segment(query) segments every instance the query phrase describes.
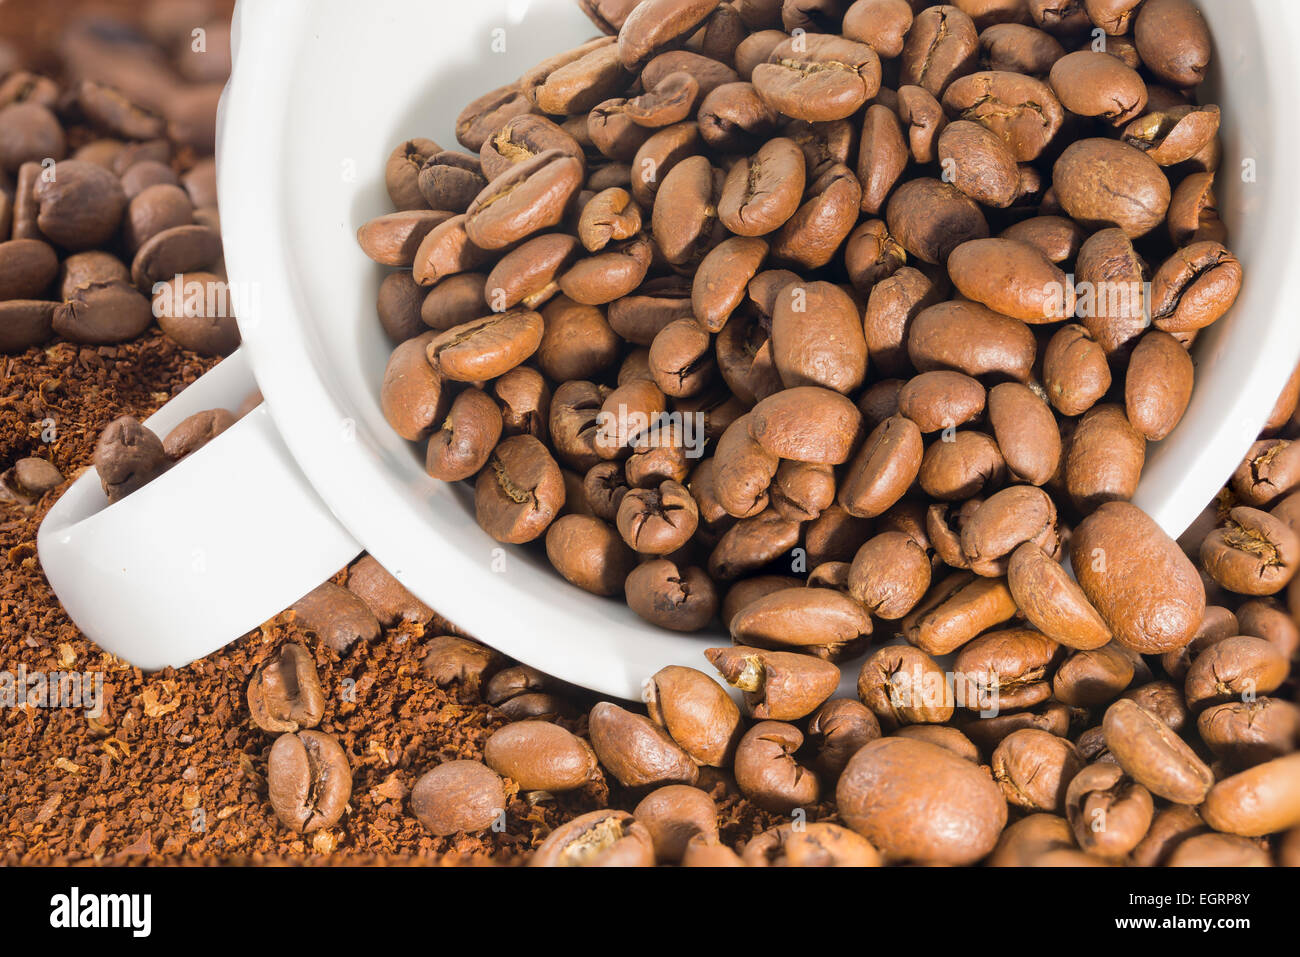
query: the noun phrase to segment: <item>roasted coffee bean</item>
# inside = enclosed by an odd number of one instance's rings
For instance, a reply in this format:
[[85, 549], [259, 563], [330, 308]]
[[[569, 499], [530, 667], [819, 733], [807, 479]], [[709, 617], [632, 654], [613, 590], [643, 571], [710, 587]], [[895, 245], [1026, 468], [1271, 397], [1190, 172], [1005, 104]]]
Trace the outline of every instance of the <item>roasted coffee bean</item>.
[[748, 422], [749, 432], [757, 443], [772, 454], [781, 458], [814, 464], [839, 465], [847, 460], [857, 436], [861, 415], [848, 399], [834, 391], [814, 386], [801, 386], [786, 389], [762, 400], [753, 410]]
[[425, 654], [421, 661], [421, 672], [441, 688], [456, 682], [466, 687], [479, 687], [487, 675], [500, 666], [500, 656], [491, 649], [472, 641], [455, 636], [436, 636], [425, 647]]
[[459, 394], [453, 402], [441, 429], [431, 436], [426, 461], [426, 469], [430, 475], [444, 481], [457, 481], [471, 477], [483, 467], [500, 437], [502, 429], [501, 413], [495, 402], [483, 390], [470, 388]]
[[472, 271], [484, 265], [490, 260], [491, 254], [471, 241], [466, 230], [467, 217], [463, 214], [450, 218], [434, 227], [425, 237], [416, 252], [413, 264], [413, 277], [422, 286], [431, 286], [448, 277]]
[[908, 724], [938, 724], [950, 720], [953, 714], [953, 696], [947, 677], [940, 665], [926, 653], [909, 645], [902, 644], [883, 647], [871, 653], [861, 667], [857, 684], [858, 697], [875, 716], [884, 730], [891, 731]]
[[431, 139], [417, 138], [403, 143], [394, 148], [387, 161], [385, 169], [385, 185], [391, 201], [397, 210], [413, 210], [426, 209], [427, 205], [418, 187], [419, 172], [425, 162], [442, 151], [441, 147]]
[[456, 151], [443, 151], [428, 158], [421, 167], [417, 179], [417, 185], [421, 195], [431, 209], [461, 213], [465, 212], [472, 201], [487, 184], [480, 162]]
[[161, 284], [155, 284], [152, 311], [164, 333], [178, 345], [204, 355], [225, 355], [236, 350], [241, 340], [234, 313], [233, 291], [228, 283], [213, 273], [194, 271], [181, 273]]
[[807, 716], [829, 697], [839, 683], [839, 669], [830, 663], [808, 655], [738, 646], [726, 648], [710, 648], [704, 654], [729, 683], [743, 692], [746, 706], [751, 716], [762, 720], [791, 721]]
[[717, 808], [712, 798], [700, 788], [684, 785], [669, 785], [651, 792], [637, 805], [633, 813], [636, 820], [651, 833], [656, 860], [667, 863], [682, 862], [689, 842], [696, 838], [711, 843], [716, 843], [718, 839]]
[[1144, 64], [1160, 79], [1177, 88], [1195, 87], [1202, 81], [1211, 58], [1211, 40], [1208, 29], [1199, 10], [1187, 0], [1156, 0], [1140, 8], [1134, 23], [1134, 41]]
[[976, 377], [994, 374], [1022, 381], [1028, 380], [1036, 350], [1033, 334], [1026, 324], [971, 302], [950, 302], [931, 306], [915, 316], [908, 333], [907, 348], [913, 364], [921, 372], [948, 368]]
[[1064, 465], [1064, 474], [1067, 490], [1076, 507], [1085, 512], [1105, 503], [1129, 501], [1135, 494], [1145, 459], [1145, 438], [1131, 424], [1122, 407], [1116, 404], [1097, 404], [1082, 417], [1069, 443]]
[[117, 257], [110, 253], [96, 250], [74, 254], [65, 259], [60, 268], [59, 290], [61, 299], [70, 299], [78, 288], [97, 283], [107, 283], [115, 280], [125, 282], [130, 282], [130, 270]]
[[528, 434], [506, 438], [496, 447], [478, 478], [475, 493], [476, 516], [481, 527], [499, 541], [515, 544], [536, 539], [542, 534], [563, 507], [565, 498], [564, 483], [558, 466], [542, 443]]
[[152, 431], [130, 416], [123, 416], [110, 423], [101, 433], [95, 448], [93, 462], [106, 498], [111, 505], [141, 488], [166, 470], [169, 462], [162, 443]]
[[[413, 265], [418, 251], [427, 235], [436, 227], [451, 218], [452, 213], [430, 210], [412, 210], [383, 215], [367, 222], [360, 227], [357, 234], [358, 244], [366, 255], [381, 265], [397, 267], [409, 267]], [[128, 226], [132, 225], [132, 210], [128, 207]]]
[[[1104, 350], [1084, 325], [1070, 323], [1060, 328], [1049, 341], [1043, 357], [1043, 386], [1053, 407], [1063, 415], [1076, 416], [1088, 412], [1109, 390], [1112, 379]], [[1152, 396], [1158, 383], [1154, 380], [1149, 381], [1139, 376], [1134, 382], [1135, 405], [1140, 404], [1144, 411], [1137, 417], [1147, 425], [1145, 410], [1154, 397], [1161, 410], [1167, 409], [1163, 395]], [[1146, 437], [1151, 438], [1144, 429], [1139, 429]], [[1131, 419], [1134, 413], [1131, 409], [1127, 412]]]
[[758, 835], [745, 846], [743, 864], [752, 867], [875, 867], [881, 864], [880, 855], [868, 840], [848, 829], [836, 824], [825, 822], [816, 822], [800, 827], [786, 823], [770, 829]]
[[1062, 816], [1046, 813], [1032, 813], [1010, 824], [1003, 833], [987, 864], [994, 867], [1018, 867], [1033, 866], [1058, 853], [1078, 853], [1069, 824]]
[[1033, 486], [1012, 486], [993, 494], [976, 508], [962, 529], [960, 539], [962, 552], [971, 570], [984, 577], [999, 577], [1007, 574], [1011, 554], [1023, 543], [1031, 542], [1044, 549], [1056, 547], [1056, 510], [1050, 496]]
[[1110, 628], [1080, 588], [1062, 566], [1034, 542], [1025, 542], [1012, 553], [1007, 572], [1008, 586], [1018, 607], [1032, 625], [1057, 642], [1068, 647], [1083, 650], [1102, 647], [1112, 639]]
[[1218, 642], [1192, 659], [1183, 687], [1188, 707], [1196, 712], [1212, 704], [1224, 703], [1233, 699], [1248, 701], [1259, 695], [1265, 695], [1277, 689], [1290, 674], [1289, 661], [1267, 640], [1250, 636], [1234, 636]]
[[962, 646], [953, 663], [957, 685], [964, 707], [971, 711], [1016, 710], [1038, 705], [1052, 696], [1052, 688], [1048, 678], [1062, 656], [1060, 647], [1045, 636], [1031, 630], [1014, 628], [986, 633]]
[[1254, 599], [1242, 603], [1237, 612], [1241, 634], [1264, 638], [1277, 647], [1287, 659], [1295, 658], [1300, 650], [1300, 630], [1281, 602], [1275, 599]]
[[835, 475], [829, 466], [787, 461], [779, 466], [769, 489], [769, 497], [773, 508], [783, 517], [790, 521], [801, 522], [815, 520], [827, 508], [833, 504], [835, 493]]
[[1006, 802], [992, 778], [984, 770], [938, 746], [921, 741], [884, 737], [865, 746], [849, 763], [839, 781], [836, 795], [842, 819], [854, 830], [866, 838], [890, 860], [937, 864], [969, 864], [980, 860], [992, 851], [1007, 819]]
[[1205, 820], [1216, 831], [1251, 837], [1276, 833], [1300, 826], [1300, 751], [1256, 766], [1220, 781], [1212, 788], [1200, 810]]
[[154, 315], [149, 300], [129, 284], [118, 280], [84, 285], [75, 290], [70, 298], [55, 309], [52, 322], [55, 333], [74, 342], [98, 345], [105, 345], [123, 342], [136, 338], [153, 323]]
[[426, 349], [429, 363], [445, 378], [467, 382], [478, 382], [494, 379], [520, 364], [533, 354], [541, 343], [544, 324], [541, 316], [536, 312], [521, 309], [502, 313], [495, 313], [452, 328], [432, 338]]
[[814, 647], [834, 657], [846, 646], [853, 646], [872, 632], [871, 618], [857, 601], [825, 588], [791, 588], [772, 593], [752, 601], [739, 610], [728, 624], [733, 640], [739, 644], [763, 648]]
[[542, 306], [559, 292], [558, 276], [568, 269], [578, 255], [579, 243], [574, 237], [555, 234], [546, 234], [526, 241], [502, 257], [486, 278], [484, 286], [484, 299], [495, 313], [520, 305], [530, 309]]
[[48, 158], [62, 162], [68, 148], [64, 131], [54, 113], [39, 102], [11, 102], [0, 108], [0, 167], [8, 174], [15, 174], [23, 164], [31, 162], [40, 163]]
[[1230, 483], [1232, 490], [1244, 505], [1256, 508], [1265, 508], [1300, 484], [1300, 445], [1280, 438], [1256, 441], [1233, 474]]
[[604, 767], [627, 788], [639, 788], [675, 783], [694, 784], [698, 776], [698, 767], [691, 758], [665, 731], [645, 717], [632, 713], [609, 702], [600, 702], [592, 709], [589, 720], [589, 732], [592, 747]]
[[554, 522], [547, 530], [546, 539], [547, 554], [555, 568], [571, 583], [595, 594], [612, 595], [621, 593], [627, 576], [635, 565], [635, 558], [614, 529], [598, 518], [576, 515], [566, 515]]
[[1051, 410], [1034, 390], [1019, 383], [1001, 383], [988, 392], [988, 416], [1001, 454], [1012, 477], [1036, 485], [1043, 485], [1058, 471], [1061, 455], [1061, 442], [1059, 430]]
[[1211, 706], [1201, 713], [1197, 721], [1197, 730], [1202, 740], [1217, 757], [1225, 758], [1235, 767], [1250, 767], [1290, 753], [1300, 745], [1300, 708], [1288, 701], [1266, 696], [1249, 701], [1233, 701]]
[[378, 621], [364, 601], [350, 591], [331, 582], [325, 582], [296, 602], [292, 607], [296, 617], [306, 629], [313, 632], [327, 645], [341, 654], [358, 641], [367, 643], [379, 637], [381, 631]]
[[1004, 238], [972, 240], [954, 249], [948, 260], [947, 268], [954, 284], [963, 295], [1001, 313], [1032, 323], [1054, 322], [1073, 315], [1075, 307], [1075, 292], [1065, 273], [1050, 262], [1045, 255], [1033, 246]]
[[504, 813], [506, 798], [503, 782], [497, 774], [480, 762], [469, 760], [456, 760], [443, 763], [421, 775], [411, 791], [411, 811], [429, 831], [437, 836], [447, 836], [458, 833], [480, 831], [491, 827]]
[[910, 420], [899, 414], [884, 421], [867, 437], [849, 466], [839, 494], [839, 504], [852, 515], [870, 518], [884, 513], [903, 496], [916, 478], [922, 464], [923, 444], [919, 428]]
[[898, 393], [897, 411], [914, 422], [924, 434], [960, 426], [972, 421], [983, 413], [986, 399], [985, 389], [977, 380], [958, 372], [940, 370], [923, 373], [908, 381]]
[[132, 262], [131, 271], [132, 280], [141, 291], [156, 290], [158, 283], [172, 281], [175, 276], [209, 269], [220, 261], [222, 254], [220, 233], [206, 226], [193, 224], [173, 227], [156, 234], [144, 243], [137, 252]]
[[281, 734], [272, 747], [268, 758], [267, 779], [269, 801], [278, 818], [288, 827], [297, 832], [306, 833], [335, 825], [346, 809], [352, 790], [351, 770], [344, 750], [333, 736], [314, 731]]
[[847, 698], [829, 700], [811, 716], [808, 727], [808, 739], [818, 752], [811, 765], [826, 783], [835, 783], [850, 759], [863, 746], [881, 736], [880, 726], [874, 714], [863, 703]]
[[786, 387], [819, 386], [843, 393], [854, 391], [866, 376], [867, 350], [859, 314], [850, 297], [837, 287], [828, 283], [815, 283], [805, 286], [789, 286], [778, 295], [772, 328], [773, 359]]
[[1179, 804], [1194, 805], [1202, 802], [1214, 784], [1214, 776], [1210, 770], [1180, 738], [1160, 719], [1131, 701], [1121, 699], [1107, 709], [1103, 724], [1107, 747], [1127, 773], [1154, 794]]
[[1008, 803], [1032, 812], [1046, 811], [1061, 815], [1065, 810], [1067, 789], [1073, 778], [1083, 766], [1083, 760], [1072, 742], [1041, 730], [1026, 728], [1012, 733], [1002, 740], [994, 751], [991, 764], [994, 779], [999, 785]]
[[198, 450], [234, 424], [237, 418], [226, 409], [215, 409], [198, 412], [186, 418], [169, 432], [163, 439], [163, 448], [168, 457], [174, 461], [178, 460]]
[[427, 348], [436, 336], [435, 332], [427, 332], [398, 346], [391, 355], [386, 368], [381, 389], [381, 404], [385, 418], [394, 431], [409, 441], [419, 441], [429, 436], [445, 415], [450, 399], [443, 387], [443, 375], [428, 361]]
[[1050, 88], [1044, 83], [1029, 76], [1003, 71], [976, 72], [955, 80], [942, 95], [943, 105], [950, 115], [980, 123], [1002, 138], [1019, 162], [1031, 162], [1039, 158], [1060, 131], [1064, 118], [1064, 110]]
[[684, 546], [694, 534], [698, 524], [698, 508], [689, 491], [679, 483], [669, 480], [652, 489], [631, 489], [623, 497], [617, 511], [616, 522], [619, 532], [629, 548], [639, 553], [649, 555], [666, 555]]
[[489, 183], [521, 163], [532, 159], [549, 150], [554, 150], [585, 164], [585, 157], [581, 144], [565, 129], [546, 117], [533, 114], [526, 114], [511, 118], [485, 142], [479, 151], [479, 162], [483, 176]]
[[913, 22], [913, 11], [907, 0], [856, 0], [845, 13], [842, 26], [844, 35], [849, 38], [870, 45], [881, 57], [896, 58], [903, 52], [905, 40]]
[[59, 260], [52, 247], [43, 241], [32, 239], [16, 239], [0, 243], [0, 300], [18, 300], [38, 298], [48, 290], [59, 271]]
[[975, 70], [978, 47], [978, 33], [974, 21], [957, 6], [939, 5], [920, 11], [908, 31], [900, 62], [900, 84], [920, 86], [938, 99], [953, 81]]
[[1134, 663], [1121, 645], [1113, 642], [1100, 648], [1076, 651], [1060, 665], [1052, 679], [1052, 692], [1056, 699], [1075, 707], [1094, 707], [1114, 700], [1132, 683], [1135, 674]]
[[1003, 484], [1006, 472], [1005, 462], [995, 440], [980, 432], [961, 430], [932, 443], [925, 453], [918, 476], [922, 490], [934, 498], [947, 501], [957, 501], [969, 499]]
[[910, 254], [927, 263], [944, 264], [953, 250], [968, 240], [987, 238], [989, 232], [987, 222], [977, 203], [950, 183], [919, 177], [901, 184], [893, 192], [886, 210], [886, 220], [890, 233]]
[[706, 156], [690, 156], [673, 166], [664, 177], [656, 198], [651, 219], [652, 232], [657, 246], [669, 263], [679, 267], [696, 263], [713, 247], [726, 237], [719, 220], [724, 182], [724, 172], [713, 167]]
[[300, 645], [286, 642], [271, 660], [259, 666], [254, 673], [247, 690], [247, 702], [252, 720], [261, 729], [274, 732], [293, 732], [318, 726], [325, 709], [325, 701], [315, 665], [309, 653]]
[[429, 292], [417, 284], [409, 272], [399, 271], [388, 274], [381, 283], [377, 299], [376, 311], [381, 325], [391, 341], [396, 345], [425, 332], [428, 327], [422, 322], [421, 307]]
[[[1171, 189], [1167, 178], [1159, 166], [1143, 152], [1124, 143], [1105, 139], [1084, 139], [1071, 144], [1055, 163], [1053, 181], [1058, 199], [1067, 213], [1082, 225], [1093, 230], [1118, 226], [1130, 240], [1144, 236], [1163, 221], [1171, 200]], [[1113, 187], [1114, 182], [1127, 184], [1122, 196]]]
[[650, 623], [676, 631], [699, 631], [713, 619], [718, 607], [718, 600], [714, 583], [704, 570], [696, 567], [681, 568], [669, 559], [656, 559], [639, 565], [629, 574], [625, 583], [625, 597], [631, 610]]
[[907, 343], [911, 322], [925, 309], [942, 299], [942, 291], [928, 276], [910, 267], [902, 267], [892, 275], [878, 282], [870, 292], [864, 323], [864, 331], [872, 363], [886, 375], [900, 375], [911, 371], [911, 364], [907, 352]]
[[58, 177], [42, 177], [37, 180], [33, 194], [39, 209], [37, 223], [42, 234], [56, 245], [74, 251], [105, 245], [117, 231], [127, 204], [120, 182], [113, 174], [96, 165], [76, 160], [65, 160], [58, 163]]
[[385, 627], [391, 627], [399, 622], [413, 622], [428, 623], [433, 617], [433, 609], [408, 592], [407, 588], [368, 554], [347, 571], [347, 590], [362, 600]]
[[1057, 60], [1052, 66], [1049, 81], [1061, 104], [1073, 114], [1102, 119], [1117, 127], [1125, 124], [1142, 113], [1147, 103], [1146, 87], [1140, 75], [1116, 57], [1106, 52], [1084, 50], [1068, 54]]
[[1140, 653], [1151, 654], [1177, 649], [1187, 644], [1195, 633], [1205, 609], [1205, 591], [1193, 566], [1177, 546], [1149, 517], [1132, 505], [1121, 502], [1106, 502], [1075, 528], [1069, 544], [1072, 567], [1085, 594], [1121, 643]]
[[805, 190], [804, 203], [790, 220], [775, 234], [772, 245], [773, 258], [795, 266], [811, 270], [823, 268], [832, 260], [856, 224], [862, 193], [861, 186], [851, 169], [843, 163], [828, 161], [814, 171]]
[[729, 767], [742, 731], [739, 709], [718, 683], [700, 671], [679, 666], [670, 666], [660, 670], [646, 682], [643, 694], [650, 718], [667, 732], [698, 764], [717, 767]]
[[777, 138], [767, 141], [752, 157], [739, 159], [730, 169], [723, 184], [718, 206], [718, 218], [732, 232], [741, 237], [759, 237], [775, 231], [791, 219], [801, 204], [805, 187], [805, 165], [801, 150], [791, 139]]
[[487, 275], [480, 273], [464, 273], [446, 277], [430, 290], [416, 283], [417, 288], [424, 296], [419, 308], [420, 317], [426, 327], [439, 331], [444, 331], [482, 316], [487, 296]]
[[931, 563], [925, 549], [912, 538], [901, 532], [890, 531], [875, 536], [862, 545], [854, 557], [848, 579], [849, 594], [873, 615], [886, 620], [900, 619], [910, 612], [923, 598], [931, 583]]
[[1235, 302], [1242, 286], [1242, 268], [1238, 260], [1220, 244], [1211, 240], [1193, 243], [1175, 252], [1156, 272], [1152, 280], [1151, 295], [1152, 320], [1159, 329], [1172, 333], [1186, 333], [1206, 327], [1221, 318]]
[[654, 842], [650, 831], [626, 811], [606, 809], [583, 814], [554, 830], [539, 847], [529, 862], [531, 867], [649, 867], [655, 864]]
[[932, 654], [946, 654], [961, 646], [978, 634], [1012, 617], [1017, 610], [1005, 582], [999, 579], [982, 578], [961, 571], [947, 578], [922, 601], [903, 621], [903, 632], [911, 643]]
[[797, 807], [806, 807], [815, 803], [819, 795], [819, 784], [816, 774], [795, 761], [794, 754], [803, 744], [804, 736], [795, 726], [777, 721], [761, 721], [753, 726], [742, 738], [736, 751], [734, 770], [737, 784], [744, 795], [758, 806], [773, 813], [788, 814]]
[[491, 181], [469, 206], [463, 227], [471, 243], [483, 250], [500, 249], [561, 222], [568, 205], [580, 187], [584, 169], [580, 161], [557, 150], [548, 150], [516, 165]]
[[0, 498], [11, 497], [27, 503], [34, 502], [46, 493], [62, 485], [65, 480], [63, 474], [48, 460], [35, 457], [25, 457], [17, 460], [12, 467], [0, 475]]
[[1300, 539], [1288, 525], [1268, 513], [1252, 508], [1236, 507], [1229, 512], [1223, 525], [1210, 533], [1200, 546], [1200, 559], [1207, 573], [1216, 581], [1233, 591], [1249, 595], [1268, 595], [1280, 591], [1295, 575], [1297, 558], [1300, 554]]
[[523, 791], [546, 791], [555, 793], [579, 789], [600, 778], [596, 755], [586, 742], [558, 725], [545, 721], [529, 720], [507, 725], [490, 734], [484, 746], [484, 760], [491, 769], [515, 782]]
[[879, 58], [870, 46], [837, 36], [822, 34], [812, 34], [783, 41], [772, 51], [768, 62], [754, 68], [753, 84], [765, 101], [786, 116], [810, 122], [822, 122], [848, 118], [879, 91], [881, 80], [881, 66]]
[[1147, 832], [1153, 816], [1153, 802], [1149, 791], [1127, 775], [1119, 765], [1107, 763], [1095, 763], [1084, 768], [1072, 779], [1067, 791], [1067, 816], [1078, 844], [1084, 851], [1103, 858], [1118, 859], [1132, 851]]

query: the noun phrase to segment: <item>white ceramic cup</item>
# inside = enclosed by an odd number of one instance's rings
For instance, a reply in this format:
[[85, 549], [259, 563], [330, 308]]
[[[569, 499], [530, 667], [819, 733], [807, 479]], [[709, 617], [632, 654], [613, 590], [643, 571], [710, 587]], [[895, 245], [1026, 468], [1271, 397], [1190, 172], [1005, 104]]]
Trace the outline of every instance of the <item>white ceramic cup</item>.
[[[356, 227], [391, 208], [382, 182], [385, 159], [397, 142], [422, 135], [454, 148], [454, 119], [469, 100], [595, 33], [572, 0], [367, 0], [241, 0], [234, 21], [235, 68], [221, 108], [218, 155], [221, 207], [228, 271], [237, 291], [243, 347], [147, 422], [160, 435], [193, 410], [238, 406], [257, 381], [267, 401], [256, 412], [144, 489], [108, 509], [93, 472], [83, 476], [51, 511], [38, 537], [42, 566], [75, 623], [102, 647], [143, 668], [179, 665], [211, 653], [286, 607], [366, 548], [420, 598], [476, 637], [525, 663], [605, 694], [636, 698], [644, 678], [670, 662], [705, 668], [701, 652], [721, 636], [673, 634], [643, 623], [618, 600], [597, 598], [564, 583], [537, 550], [501, 547], [476, 526], [469, 489], [435, 482], [424, 473], [421, 450], [397, 437], [386, 424], [377, 399], [391, 346], [375, 318], [375, 296], [383, 271], [359, 253]], [[1169, 439], [1151, 448], [1136, 502], [1176, 537], [1208, 502], [1248, 449], [1300, 354], [1300, 324], [1293, 319], [1300, 281], [1300, 205], [1294, 176], [1300, 4], [1270, 0], [1201, 0], [1217, 46], [1204, 100], [1222, 105], [1225, 153], [1216, 191], [1247, 281], [1236, 308], [1196, 342], [1197, 388], [1184, 421]]]

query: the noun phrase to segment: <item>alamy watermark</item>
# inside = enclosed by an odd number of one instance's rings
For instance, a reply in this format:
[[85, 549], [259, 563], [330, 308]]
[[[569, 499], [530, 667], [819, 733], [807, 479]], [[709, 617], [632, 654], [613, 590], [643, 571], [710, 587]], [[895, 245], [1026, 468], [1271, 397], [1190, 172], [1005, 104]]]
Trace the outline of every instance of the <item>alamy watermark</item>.
[[669, 448], [681, 448], [688, 459], [697, 459], [703, 456], [706, 443], [706, 415], [702, 412], [665, 411], [653, 417], [645, 412], [621, 405], [615, 410], [602, 410], [596, 416], [597, 446], [607, 448], [630, 448], [634, 450]]
[[104, 677], [102, 672], [85, 672], [29, 670], [21, 663], [15, 672], [0, 671], [0, 707], [9, 708], [28, 707], [46, 709], [85, 709], [86, 717], [97, 718], [103, 714], [104, 694]]

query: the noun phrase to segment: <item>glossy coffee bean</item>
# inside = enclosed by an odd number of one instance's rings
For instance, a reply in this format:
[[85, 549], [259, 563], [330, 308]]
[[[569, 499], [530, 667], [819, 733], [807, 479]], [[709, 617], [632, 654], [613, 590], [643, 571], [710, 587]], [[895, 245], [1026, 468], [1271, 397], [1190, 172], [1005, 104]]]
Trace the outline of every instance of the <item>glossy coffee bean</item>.
[[991, 853], [1007, 820], [1006, 801], [986, 771], [940, 747], [920, 741], [886, 737], [867, 745], [850, 761], [838, 783], [836, 795], [842, 819], [891, 860], [944, 864], [970, 864]]
[[587, 743], [558, 725], [546, 721], [528, 720], [506, 725], [491, 734], [484, 745], [484, 760], [491, 769], [515, 782], [521, 790], [559, 792], [578, 789], [599, 778], [600, 774], [595, 753]]
[[694, 784], [698, 776], [698, 767], [690, 757], [664, 730], [644, 716], [635, 714], [608, 702], [600, 702], [592, 709], [589, 720], [589, 731], [592, 747], [604, 767], [627, 788], [637, 788], [677, 783]]
[[443, 763], [422, 775], [416, 782], [411, 793], [411, 811], [429, 831], [437, 836], [447, 836], [458, 833], [480, 831], [489, 828], [503, 815], [506, 804], [505, 790], [500, 776], [478, 761], [456, 760]]
[[251, 718], [258, 727], [271, 732], [294, 732], [306, 728], [314, 728], [320, 721], [325, 709], [325, 699], [314, 662], [304, 647], [294, 643], [285, 643], [269, 661], [259, 666], [249, 684], [246, 695]]
[[352, 789], [351, 771], [343, 748], [334, 737], [314, 730], [281, 735], [272, 747], [268, 761], [267, 780], [270, 803], [278, 818], [292, 830], [304, 833], [335, 826], [346, 808]]

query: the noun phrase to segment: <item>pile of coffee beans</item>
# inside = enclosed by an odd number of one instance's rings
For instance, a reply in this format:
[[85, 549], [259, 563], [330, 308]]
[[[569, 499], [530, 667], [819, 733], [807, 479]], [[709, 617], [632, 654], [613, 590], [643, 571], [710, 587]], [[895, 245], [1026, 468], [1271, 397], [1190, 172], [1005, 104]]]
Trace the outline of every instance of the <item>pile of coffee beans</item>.
[[[1191, 0], [1104, 3], [743, 0], [584, 1], [607, 35], [545, 61], [466, 107], [455, 128], [462, 152], [423, 138], [400, 143], [386, 162], [386, 188], [397, 211], [365, 223], [357, 235], [366, 255], [391, 268], [379, 288], [378, 318], [396, 344], [383, 379], [382, 409], [399, 435], [424, 445], [429, 475], [472, 484], [478, 524], [499, 543], [539, 543], [567, 581], [597, 595], [620, 596], [649, 623], [688, 632], [721, 622], [738, 645], [714, 662], [733, 679], [755, 654], [790, 682], [752, 690], [774, 714], [796, 707], [776, 698], [833, 685], [830, 664], [862, 654], [869, 642], [900, 635], [929, 655], [955, 653], [986, 631], [1015, 621], [1030, 641], [1089, 650], [1113, 639], [1141, 654], [1181, 649], [1195, 635], [1205, 597], [1194, 567], [1145, 515], [1132, 506], [1148, 443], [1167, 437], [1185, 413], [1195, 378], [1187, 347], [1234, 304], [1244, 278], [1215, 207], [1219, 109], [1195, 99], [1212, 53], [1207, 27]], [[1077, 586], [1059, 563], [1072, 552]]]
[[[859, 668], [856, 698], [835, 697], [837, 667], [806, 655], [733, 648], [710, 649], [707, 658], [745, 692], [739, 705], [714, 677], [691, 667], [666, 666], [644, 682], [643, 708], [602, 700], [583, 712], [581, 692], [462, 636], [435, 636], [423, 646], [423, 676], [494, 706], [508, 722], [487, 735], [480, 754], [452, 757], [422, 770], [406, 798], [408, 812], [437, 838], [507, 829], [511, 800], [550, 804], [569, 794], [604, 795], [597, 809], [579, 813], [547, 833], [530, 858], [532, 866], [876, 866], [889, 864], [1031, 866], [1300, 866], [1300, 710], [1292, 665], [1300, 656], [1300, 577], [1294, 576], [1300, 519], [1300, 469], [1284, 471], [1279, 462], [1270, 488], [1233, 481], [1179, 545], [1200, 558], [1202, 579], [1213, 603], [1200, 612], [1192, 642], [1173, 651], [1142, 653], [1114, 639], [1061, 644], [1026, 626], [996, 628], [962, 645], [947, 672], [936, 657], [907, 642], [876, 649]], [[267, 761], [268, 802], [291, 830], [310, 832], [342, 823], [352, 785], [346, 756], [333, 736], [316, 731], [326, 700], [310, 651], [288, 642], [252, 678], [246, 699], [253, 724], [278, 736]], [[362, 631], [374, 638], [381, 624], [426, 621], [432, 613], [368, 556], [349, 569], [345, 587], [330, 581], [293, 607], [311, 632], [341, 651]], [[1300, 434], [1294, 377], [1241, 475], [1252, 471], [1268, 449], [1284, 459]], [[1254, 570], [1281, 567], [1267, 587], [1223, 557], [1224, 544], [1260, 530]], [[744, 803], [765, 817], [749, 838], [724, 840], [722, 824]]]
[[147, 5], [139, 28], [116, 18], [80, 15], [67, 24], [57, 43], [60, 69], [55, 76], [18, 66], [0, 76], [0, 353], [15, 353], [47, 342], [53, 336], [84, 345], [110, 345], [137, 338], [156, 322], [177, 344], [206, 356], [230, 353], [239, 340], [224, 273], [213, 157], [217, 101], [230, 68], [229, 23], [206, 4], [157, 0]]

